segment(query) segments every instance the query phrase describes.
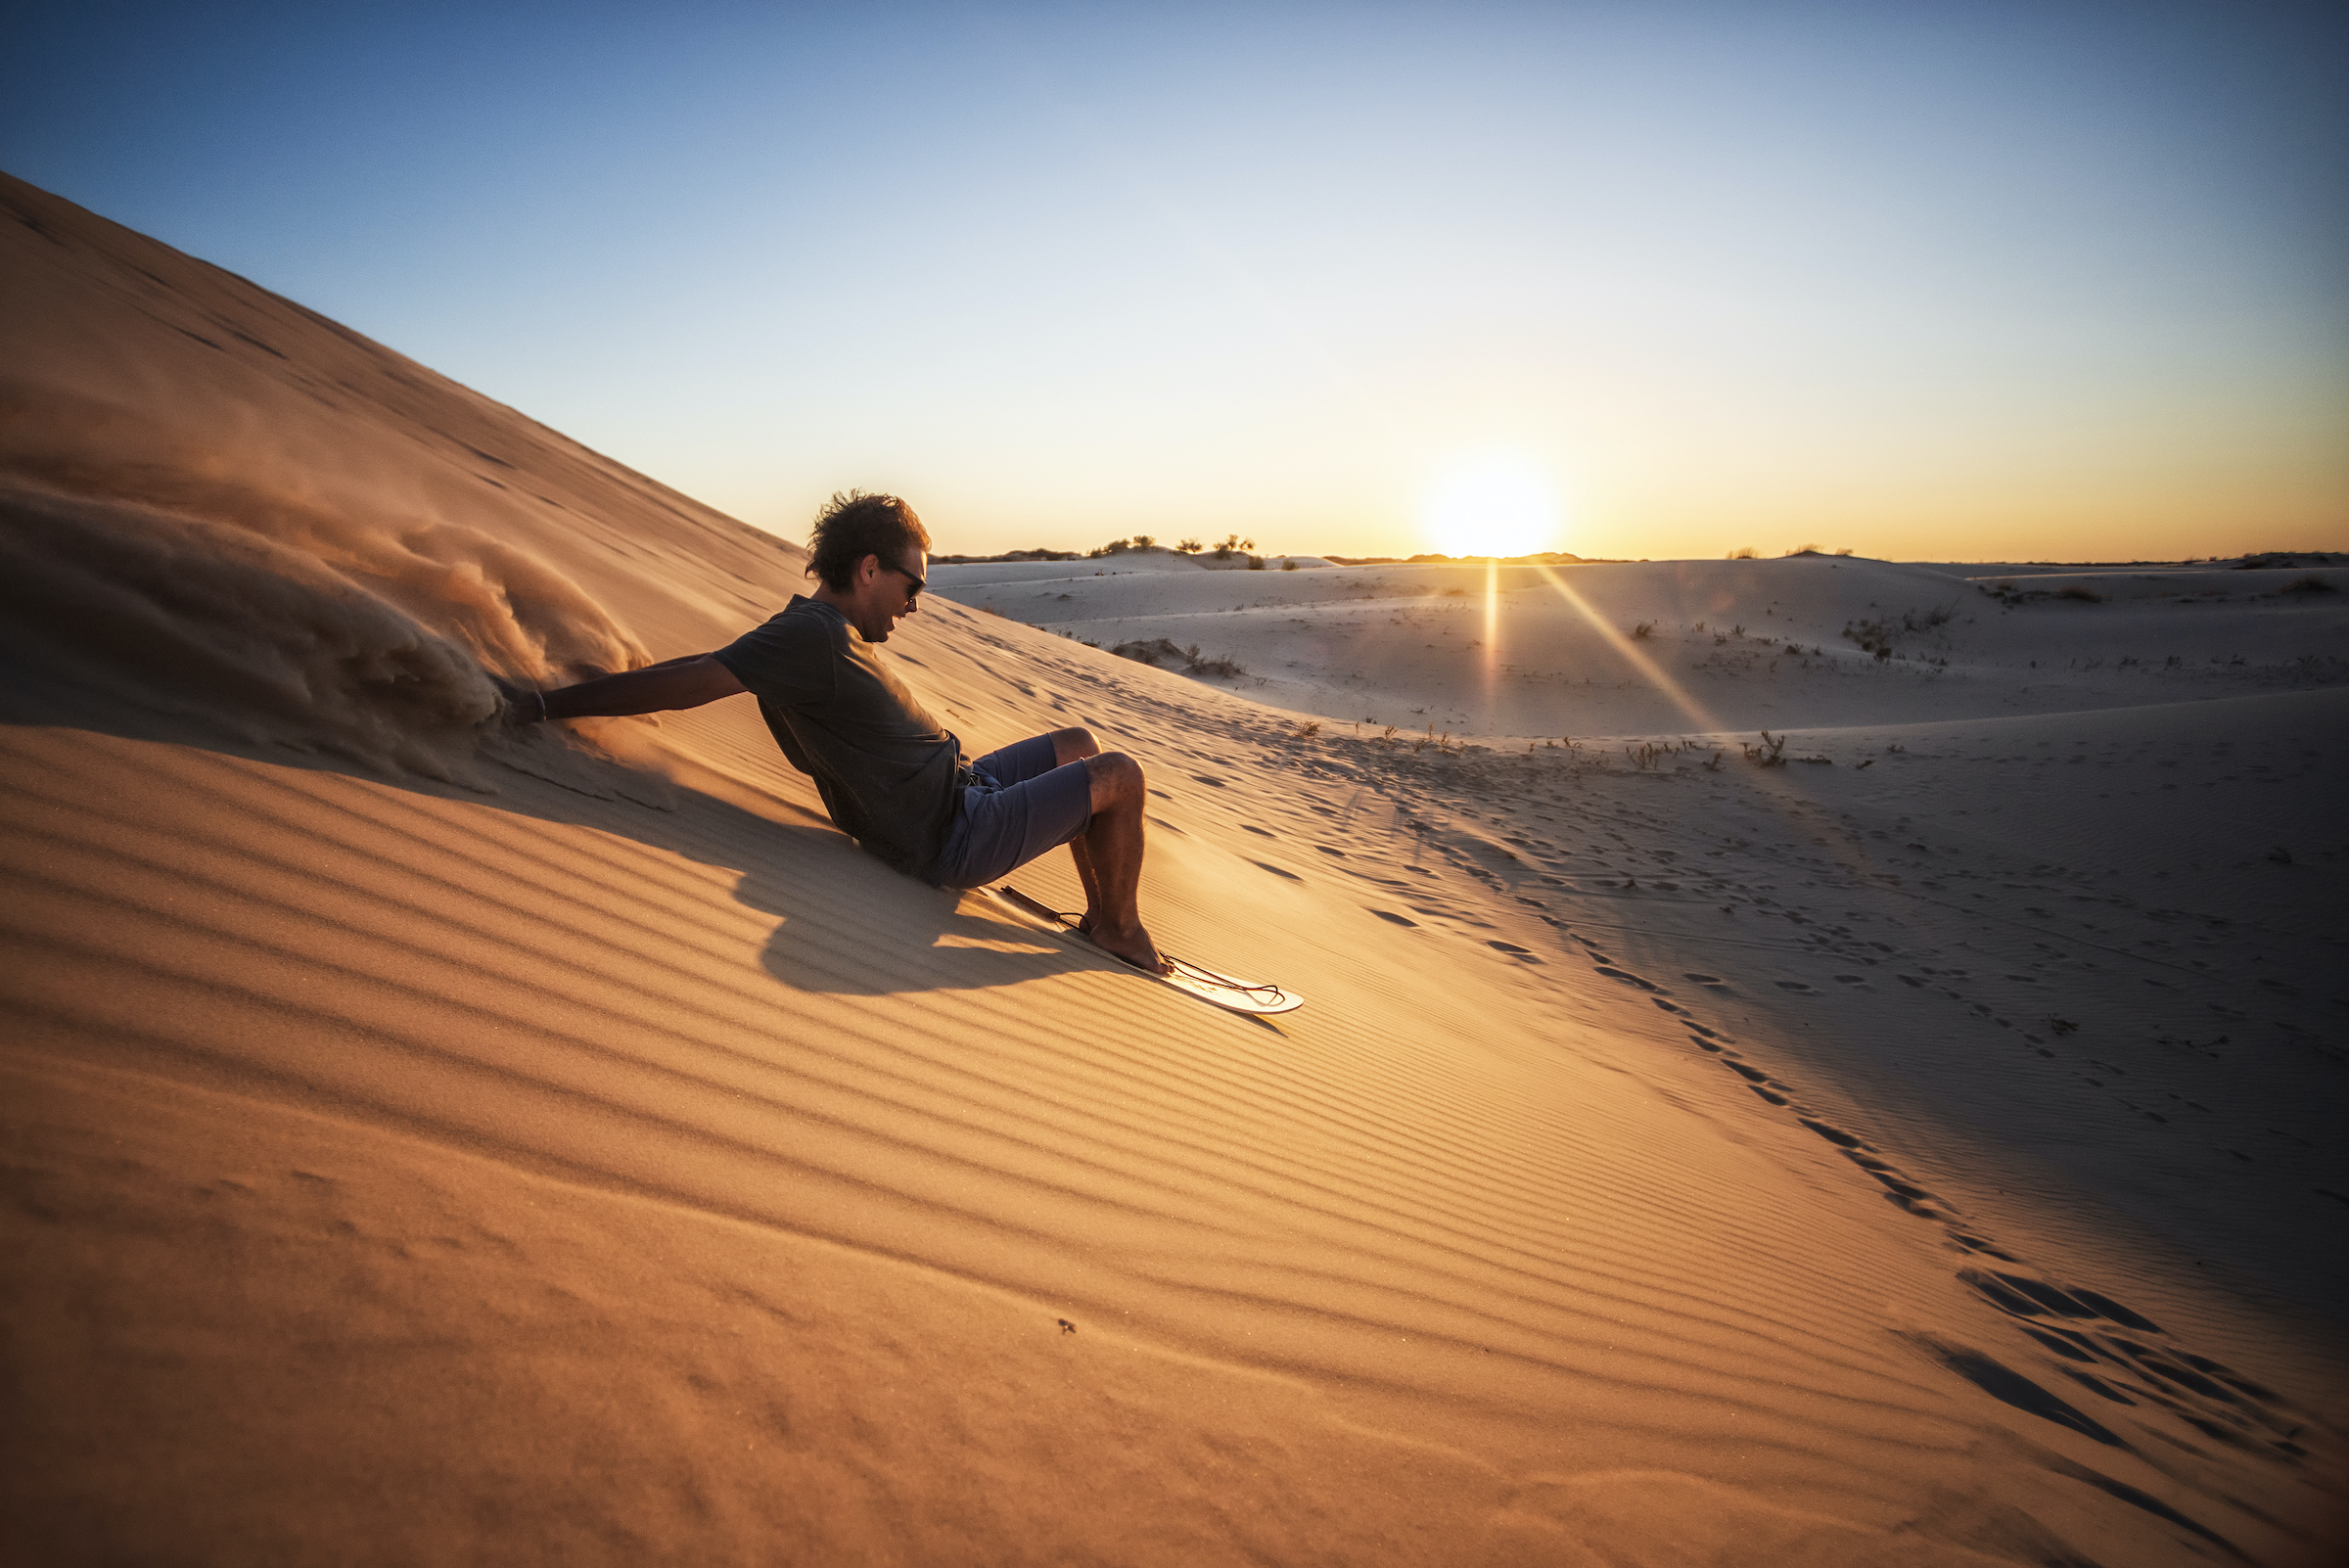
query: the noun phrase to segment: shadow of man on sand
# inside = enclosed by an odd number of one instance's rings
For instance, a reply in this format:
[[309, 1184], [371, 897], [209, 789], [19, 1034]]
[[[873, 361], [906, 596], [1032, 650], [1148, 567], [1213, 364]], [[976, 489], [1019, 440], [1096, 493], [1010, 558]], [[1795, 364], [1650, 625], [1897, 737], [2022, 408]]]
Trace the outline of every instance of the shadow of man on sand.
[[461, 781], [436, 779], [254, 736], [197, 710], [127, 702], [55, 670], [0, 694], [0, 726], [68, 728], [131, 740], [181, 746], [275, 766], [335, 775], [544, 822], [598, 830], [735, 876], [734, 899], [778, 921], [760, 952], [760, 966], [777, 983], [803, 992], [854, 996], [996, 988], [1106, 963], [1042, 933], [991, 913], [984, 896], [935, 889], [886, 866], [809, 808], [783, 802], [775, 814], [754, 811], [615, 758], [590, 742], [559, 731], [485, 737]]

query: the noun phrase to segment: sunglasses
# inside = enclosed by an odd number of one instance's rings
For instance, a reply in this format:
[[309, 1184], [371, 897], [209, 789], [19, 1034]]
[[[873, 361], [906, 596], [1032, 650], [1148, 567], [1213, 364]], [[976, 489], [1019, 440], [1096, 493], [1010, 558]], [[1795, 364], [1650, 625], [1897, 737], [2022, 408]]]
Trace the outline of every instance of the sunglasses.
[[901, 567], [892, 565], [888, 568], [907, 579], [908, 587], [906, 597], [909, 602], [917, 598], [926, 586], [926, 577], [919, 576]]

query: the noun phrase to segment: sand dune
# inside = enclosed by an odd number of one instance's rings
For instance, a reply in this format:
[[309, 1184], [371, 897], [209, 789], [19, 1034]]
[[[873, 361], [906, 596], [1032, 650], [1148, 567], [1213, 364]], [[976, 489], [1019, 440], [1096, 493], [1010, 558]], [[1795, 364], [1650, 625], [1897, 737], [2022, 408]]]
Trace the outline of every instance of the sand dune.
[[941, 588], [969, 604], [1103, 648], [1162, 638], [1245, 667], [1233, 689], [1272, 706], [1353, 721], [1505, 739], [1717, 734], [2185, 701], [2242, 692], [2336, 685], [2349, 678], [2349, 568], [1964, 577], [1932, 567], [1811, 557], [1782, 560], [1525, 567], [1394, 566], [1208, 577], [1073, 562], [939, 567]]
[[[2171, 640], [2245, 653], [2190, 676], [2071, 671], [2070, 698], [2036, 695], [2034, 616], [1925, 569], [1808, 562], [1570, 569], [1601, 618], [1679, 617], [1634, 644], [1665, 678], [1574, 662], [1618, 650], [1544, 580], [1452, 610], [1442, 568], [1069, 578], [1052, 630], [982, 607], [927, 602], [889, 652], [973, 751], [1071, 721], [1142, 758], [1157, 793], [1145, 913], [1173, 948], [1293, 983], [1313, 1001], [1276, 1026], [1220, 1014], [1068, 945], [994, 899], [931, 892], [838, 836], [744, 705], [502, 739], [486, 724], [486, 671], [534, 678], [714, 647], [799, 588], [801, 556], [264, 292], [13, 182], [5, 256], [9, 690], [0, 747], [7, 1015], [7, 1545], [19, 1559], [1854, 1563], [2324, 1561], [2339, 1537], [2339, 833], [2327, 787], [2344, 716], [2337, 679], [2276, 667], [2343, 649], [2319, 596], [2225, 607], [2242, 624]], [[1227, 691], [1054, 633], [1215, 617], [1295, 654], [1304, 672]], [[1972, 686], [1843, 645], [1800, 671], [1757, 638], [1825, 643], [1891, 593], [1973, 607]], [[1482, 750], [1354, 733], [1352, 670], [1381, 703], [1451, 692]], [[1538, 700], [1485, 687], [1482, 653], [1390, 646], [1474, 638], [1486, 615], [1579, 720], [1500, 738]], [[1681, 739], [1745, 726], [1772, 700], [1800, 736], [1775, 767]], [[1016, 878], [1047, 902], [1074, 897], [1065, 862]]]

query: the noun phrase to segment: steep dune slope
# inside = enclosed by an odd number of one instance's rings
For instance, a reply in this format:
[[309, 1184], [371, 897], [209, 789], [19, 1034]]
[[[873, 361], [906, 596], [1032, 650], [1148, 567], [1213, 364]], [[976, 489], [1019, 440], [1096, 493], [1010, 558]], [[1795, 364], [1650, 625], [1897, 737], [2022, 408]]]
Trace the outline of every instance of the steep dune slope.
[[[889, 648], [973, 750], [1072, 721], [1143, 758], [1157, 788], [1146, 912], [1171, 947], [1291, 982], [1313, 1000], [1277, 1029], [1217, 1013], [1066, 944], [984, 896], [945, 896], [888, 872], [830, 829], [744, 704], [511, 739], [490, 726], [484, 668], [535, 678], [708, 648], [788, 599], [800, 556], [241, 281], [11, 183], [4, 439], [12, 689], [0, 727], [7, 1160], [6, 1525], [15, 1552], [51, 1559], [1855, 1562], [2318, 1560], [2338, 1461], [2312, 1358], [2288, 1334], [2244, 1330], [2216, 1359], [2105, 1275], [2067, 1295], [2061, 1260], [2020, 1261], [1797, 1094], [1756, 1095], [1738, 1037], [1523, 900], [1535, 895], [1411, 818], [1410, 796], [1255, 706], [965, 608], [926, 609]], [[1057, 861], [1017, 878], [1047, 900], [1072, 891]]]

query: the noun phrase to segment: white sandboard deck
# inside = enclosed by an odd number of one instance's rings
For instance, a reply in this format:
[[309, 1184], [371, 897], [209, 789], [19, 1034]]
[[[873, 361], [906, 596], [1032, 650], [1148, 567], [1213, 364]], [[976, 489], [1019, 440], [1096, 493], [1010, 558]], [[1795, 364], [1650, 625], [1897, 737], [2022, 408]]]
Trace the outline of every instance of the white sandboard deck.
[[[1161, 950], [1171, 969], [1151, 977], [1220, 1008], [1259, 1016], [1281, 1014], [1302, 1008], [1305, 1000], [1298, 994], [1275, 985], [1245, 982], [1181, 960]], [[1077, 935], [1088, 950], [1116, 958], [1078, 933], [1077, 915], [1055, 910], [1006, 884], [995, 891], [998, 897], [1013, 908], [1062, 935]], [[1150, 971], [1128, 964], [1146, 975]]]

